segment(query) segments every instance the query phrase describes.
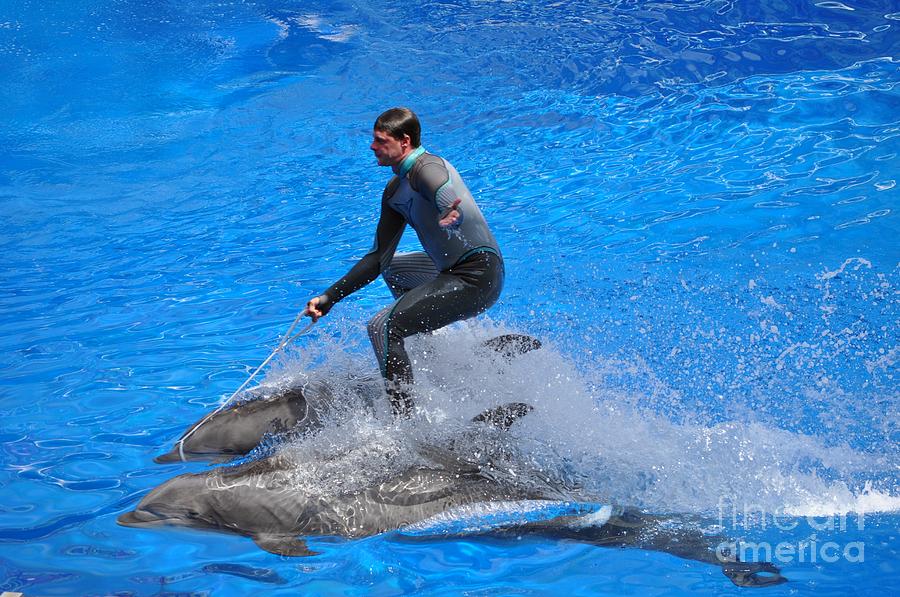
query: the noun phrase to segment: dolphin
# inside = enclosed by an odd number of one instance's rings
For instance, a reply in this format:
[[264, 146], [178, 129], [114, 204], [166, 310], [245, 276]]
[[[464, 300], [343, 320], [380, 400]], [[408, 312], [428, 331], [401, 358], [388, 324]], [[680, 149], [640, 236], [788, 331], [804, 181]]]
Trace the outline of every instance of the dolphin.
[[261, 385], [247, 392], [238, 402], [220, 411], [204, 417], [189, 427], [170, 451], [155, 458], [156, 463], [203, 460], [222, 462], [247, 454], [257, 447], [267, 434], [278, 436], [291, 432], [298, 435], [321, 428], [321, 418], [333, 400], [333, 390], [324, 381], [272, 390]]
[[[456, 516], [467, 517], [466, 507], [439, 515], [432, 521], [427, 520], [400, 530], [391, 539], [407, 542], [424, 542], [456, 536], [480, 536], [518, 540], [527, 534], [557, 540], [570, 540], [604, 547], [635, 548], [664, 552], [681, 558], [720, 566], [724, 575], [735, 585], [743, 587], [766, 587], [788, 582], [778, 568], [769, 562], [742, 562], [732, 551], [737, 544], [727, 536], [707, 534], [700, 530], [700, 520], [690, 517], [651, 515], [632, 508], [611, 505], [562, 504], [564, 512], [557, 516], [522, 522], [520, 516], [494, 524], [488, 522], [482, 530], [475, 521], [466, 520], [467, 530], [458, 534], [441, 528]], [[435, 525], [436, 520], [438, 529], [430, 535], [422, 533]], [[532, 504], [510, 504], [509, 506], [536, 507]], [[560, 503], [547, 502], [552, 508]]]
[[[228, 532], [249, 536], [264, 550], [283, 555], [311, 555], [300, 535], [336, 535], [352, 538], [374, 535], [425, 519], [458, 505], [479, 502], [538, 499], [543, 495], [514, 486], [504, 486], [481, 474], [479, 470], [458, 458], [446, 457], [438, 465], [413, 467], [378, 485], [337, 495], [322, 496], [296, 486], [289, 481], [295, 464], [276, 455], [200, 473], [182, 474], [162, 484], [143, 498], [134, 510], [117, 517], [120, 525], [136, 527], [178, 526]], [[504, 430], [532, 408], [528, 405], [513, 403], [483, 412], [476, 420]]]
[[[488, 507], [492, 504], [560, 504], [560, 490], [512, 482], [492, 473], [493, 465], [483, 466], [468, 461], [453, 449], [437, 457], [438, 447], [428, 446], [423, 459], [385, 480], [366, 486], [323, 495], [291, 481], [296, 464], [276, 455], [200, 473], [182, 474], [160, 485], [143, 498], [134, 510], [118, 516], [119, 525], [142, 528], [173, 526], [224, 532], [250, 537], [261, 549], [284, 556], [308, 556], [317, 554], [306, 543], [305, 537], [338, 536], [352, 539], [387, 533], [401, 533], [466, 508]], [[597, 545], [657, 549], [681, 557], [719, 565], [731, 581], [740, 586], [765, 586], [784, 581], [775, 567], [767, 563], [745, 563], [716, 555], [713, 546], [723, 541], [673, 523], [671, 518], [644, 515], [634, 510], [605, 506], [599, 509], [586, 506], [576, 508], [577, 513], [538, 521], [518, 521], [490, 530], [489, 534], [499, 536], [530, 534], [579, 541]], [[512, 403], [485, 412], [472, 419], [487, 429], [501, 433], [532, 409], [523, 403]]]
[[[247, 454], [257, 447], [267, 434], [275, 436], [313, 432], [321, 427], [323, 415], [334, 410], [334, 387], [324, 380], [301, 385], [275, 389], [259, 386], [248, 391], [238, 402], [220, 411], [201, 419], [190, 426], [170, 451], [155, 458], [156, 463], [167, 463], [185, 460], [203, 460], [222, 462]], [[504, 334], [485, 341], [481, 347], [508, 360], [542, 347], [540, 340], [520, 334]], [[350, 378], [349, 388], [371, 409], [380, 391], [380, 378], [370, 377]]]

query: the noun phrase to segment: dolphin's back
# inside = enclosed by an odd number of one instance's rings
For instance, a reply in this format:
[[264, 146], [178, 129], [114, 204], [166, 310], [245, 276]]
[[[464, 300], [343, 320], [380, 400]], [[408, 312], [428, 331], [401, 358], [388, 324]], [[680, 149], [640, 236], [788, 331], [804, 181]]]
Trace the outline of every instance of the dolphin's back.
[[305, 532], [319, 535], [338, 534], [349, 537], [370, 536], [409, 525], [462, 505], [499, 500], [537, 499], [541, 497], [520, 488], [504, 486], [488, 479], [475, 472], [461, 473], [452, 471], [417, 468], [391, 480], [355, 493], [338, 496], [320, 503], [319, 514], [311, 513]]

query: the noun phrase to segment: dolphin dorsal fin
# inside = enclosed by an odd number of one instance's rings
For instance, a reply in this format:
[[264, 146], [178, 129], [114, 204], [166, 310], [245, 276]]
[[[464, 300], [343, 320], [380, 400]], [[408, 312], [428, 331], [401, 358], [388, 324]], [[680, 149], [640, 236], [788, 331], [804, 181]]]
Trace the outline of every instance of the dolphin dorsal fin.
[[264, 550], [277, 555], [302, 557], [316, 555], [320, 552], [311, 551], [307, 546], [305, 540], [292, 535], [261, 533], [251, 537], [257, 545]]
[[504, 431], [509, 429], [516, 421], [533, 410], [532, 406], [525, 403], [517, 402], [511, 402], [485, 411], [474, 417], [471, 421], [486, 423]]

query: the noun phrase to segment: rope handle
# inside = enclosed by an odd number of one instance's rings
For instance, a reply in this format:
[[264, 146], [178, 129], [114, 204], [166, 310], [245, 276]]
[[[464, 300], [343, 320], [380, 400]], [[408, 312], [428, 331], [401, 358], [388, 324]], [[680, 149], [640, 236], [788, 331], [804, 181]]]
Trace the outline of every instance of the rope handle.
[[298, 333], [292, 334], [302, 318], [308, 314], [308, 309], [304, 309], [296, 317], [291, 325], [280, 340], [278, 345], [272, 353], [255, 369], [244, 383], [223, 403], [216, 409], [207, 415], [195, 426], [184, 435], [177, 443], [178, 447], [179, 456], [182, 462], [186, 461], [183, 449], [184, 442], [206, 422], [212, 417], [220, 412], [239, 395], [263, 368], [280, 352], [289, 344], [301, 336], [309, 332], [316, 322], [312, 321]]

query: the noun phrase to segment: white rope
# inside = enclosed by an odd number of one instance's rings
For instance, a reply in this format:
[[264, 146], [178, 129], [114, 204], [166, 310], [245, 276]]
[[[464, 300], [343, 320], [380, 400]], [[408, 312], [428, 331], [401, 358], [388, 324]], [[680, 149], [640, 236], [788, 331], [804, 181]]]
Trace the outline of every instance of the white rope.
[[262, 369], [280, 352], [290, 343], [299, 337], [307, 333], [314, 325], [316, 321], [312, 321], [298, 333], [291, 335], [302, 318], [308, 313], [307, 310], [303, 310], [297, 316], [294, 321], [283, 336], [275, 350], [255, 369], [244, 383], [222, 404], [212, 412], [207, 415], [178, 441], [178, 449], [180, 460], [184, 463], [185, 459], [183, 448], [184, 442], [208, 420], [221, 411], [238, 396]]

